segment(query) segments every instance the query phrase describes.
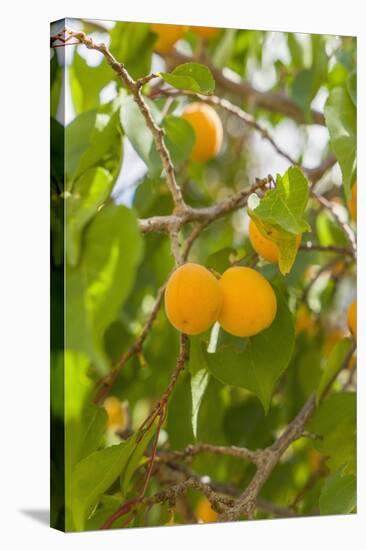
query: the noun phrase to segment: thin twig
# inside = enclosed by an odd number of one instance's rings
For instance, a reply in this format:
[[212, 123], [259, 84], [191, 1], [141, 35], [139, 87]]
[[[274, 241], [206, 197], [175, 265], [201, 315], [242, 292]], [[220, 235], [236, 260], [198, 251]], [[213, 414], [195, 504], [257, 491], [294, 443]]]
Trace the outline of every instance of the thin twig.
[[[239, 96], [241, 101], [245, 99], [248, 103], [272, 112], [281, 113], [289, 117], [302, 124], [307, 122], [306, 118], [302, 109], [287, 96], [283, 93], [265, 92], [258, 91], [249, 81], [235, 81], [229, 77], [220, 69], [213, 64], [208, 58], [202, 60], [210, 69], [217, 83], [227, 90]], [[163, 55], [169, 65], [174, 66], [181, 63], [196, 62], [198, 60], [175, 50]], [[325, 125], [324, 115], [316, 110], [311, 110], [309, 122], [314, 124]]]
[[174, 168], [169, 151], [164, 140], [164, 130], [157, 125], [147, 104], [141, 92], [141, 87], [144, 83], [143, 79], [135, 81], [130, 75], [122, 63], [118, 62], [104, 43], [97, 43], [83, 32], [72, 31], [71, 29], [65, 29], [65, 34], [67, 38], [72, 37], [79, 40], [80, 44], [84, 44], [89, 49], [99, 51], [125, 86], [131, 93], [141, 113], [145, 120], [147, 126], [151, 132], [165, 171], [168, 186], [173, 198], [177, 211], [184, 208], [185, 204], [181, 192], [180, 188], [176, 181]]
[[357, 247], [356, 242], [355, 235], [350, 226], [345, 222], [341, 219], [333, 203], [323, 196], [311, 189], [311, 195], [316, 198], [321, 205], [329, 211], [336, 222], [344, 233], [351, 247], [354, 260], [357, 256]]
[[335, 253], [339, 255], [347, 255], [353, 258], [353, 251], [347, 247], [343, 247], [332, 245], [319, 245], [321, 244], [307, 242], [299, 247], [299, 250], [304, 251], [319, 251], [329, 253]]

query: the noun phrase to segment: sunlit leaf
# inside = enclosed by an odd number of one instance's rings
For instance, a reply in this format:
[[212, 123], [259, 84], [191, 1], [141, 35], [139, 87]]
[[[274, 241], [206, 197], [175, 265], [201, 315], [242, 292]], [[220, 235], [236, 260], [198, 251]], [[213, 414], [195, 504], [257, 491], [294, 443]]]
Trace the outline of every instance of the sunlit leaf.
[[224, 341], [219, 345], [215, 353], [204, 352], [210, 372], [219, 380], [225, 384], [246, 388], [255, 393], [260, 400], [264, 408], [268, 412], [272, 393], [276, 382], [288, 365], [292, 354], [294, 341], [294, 323], [284, 298], [280, 293], [276, 291], [278, 308], [276, 318], [270, 327], [257, 335], [249, 338], [237, 338], [226, 335]]
[[350, 197], [351, 184], [356, 165], [356, 151], [357, 145], [356, 141], [357, 137], [356, 132], [356, 111], [355, 106], [347, 91], [343, 88], [337, 87], [331, 90], [330, 94], [325, 106], [325, 118], [330, 136], [330, 143], [341, 168], [343, 179], [343, 184], [346, 196]]
[[78, 265], [74, 268], [69, 267], [66, 272], [66, 348], [76, 351], [81, 351], [88, 355], [101, 373], [106, 373], [109, 367], [109, 361], [104, 348], [104, 333], [108, 326], [116, 317], [120, 307], [131, 289], [137, 266], [141, 257], [142, 247], [142, 242], [134, 213], [124, 206], [109, 205], [103, 208], [94, 218], [85, 231], [84, 248]]
[[354, 475], [344, 475], [343, 472], [344, 468], [342, 468], [325, 479], [319, 499], [319, 505], [320, 513], [323, 515], [349, 514], [356, 508], [356, 479]]
[[210, 70], [207, 66], [197, 63], [186, 63], [177, 66], [171, 73], [163, 72], [159, 73], [160, 75], [167, 83], [176, 88], [195, 92], [207, 95], [211, 95], [215, 88], [215, 81]]

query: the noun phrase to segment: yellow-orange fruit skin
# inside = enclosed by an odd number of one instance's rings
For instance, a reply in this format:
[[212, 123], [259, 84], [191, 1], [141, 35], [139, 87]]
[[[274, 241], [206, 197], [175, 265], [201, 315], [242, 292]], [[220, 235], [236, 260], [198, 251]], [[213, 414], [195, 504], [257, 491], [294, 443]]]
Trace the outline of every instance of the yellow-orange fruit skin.
[[115, 427], [122, 426], [124, 422], [122, 409], [120, 400], [116, 396], [111, 396], [106, 398], [104, 402], [104, 407], [107, 413], [108, 418], [107, 423], [108, 427], [111, 428]]
[[357, 185], [355, 182], [351, 190], [351, 198], [347, 201], [348, 208], [350, 215], [352, 221], [356, 222], [357, 216]]
[[175, 43], [182, 38], [185, 33], [185, 27], [180, 25], [158, 24], [152, 24], [150, 29], [159, 36], [154, 46], [156, 51], [163, 53], [167, 53], [171, 51]]
[[[253, 248], [257, 253], [261, 257], [269, 262], [274, 263], [278, 262], [279, 254], [279, 250], [277, 245], [272, 241], [263, 236], [254, 222], [251, 218], [249, 225], [249, 238]], [[296, 236], [297, 242], [297, 247], [299, 247], [301, 242], [301, 234]]]
[[220, 31], [220, 29], [218, 28], [210, 27], [195, 26], [191, 27], [191, 29], [194, 33], [200, 36], [200, 37], [204, 39], [208, 39], [212, 38], [217, 35]]
[[198, 503], [196, 510], [196, 515], [197, 519], [203, 523], [207, 523], [216, 522], [218, 514], [213, 510], [210, 503], [207, 498], [202, 498]]
[[190, 123], [195, 133], [195, 143], [192, 150], [191, 157], [194, 161], [205, 162], [215, 157], [218, 153], [222, 145], [223, 137], [223, 129], [221, 119], [212, 107], [203, 103], [195, 102], [185, 108], [181, 117]]
[[274, 290], [268, 281], [259, 273], [253, 269], [245, 267], [232, 267], [225, 271], [219, 282], [222, 290], [223, 298], [222, 308], [219, 315], [218, 320], [223, 329], [234, 336], [247, 337], [254, 335], [269, 327], [275, 318], [277, 310], [277, 299]]
[[222, 295], [220, 286], [218, 281], [211, 272], [201, 265], [192, 263], [186, 263], [178, 268], [169, 278], [165, 292], [165, 308], [167, 316], [172, 325], [178, 330], [190, 335], [200, 334], [208, 330], [217, 319], [222, 303]]
[[357, 308], [356, 301], [353, 301], [348, 308], [347, 315], [347, 322], [349, 329], [354, 337], [356, 338], [357, 334]]

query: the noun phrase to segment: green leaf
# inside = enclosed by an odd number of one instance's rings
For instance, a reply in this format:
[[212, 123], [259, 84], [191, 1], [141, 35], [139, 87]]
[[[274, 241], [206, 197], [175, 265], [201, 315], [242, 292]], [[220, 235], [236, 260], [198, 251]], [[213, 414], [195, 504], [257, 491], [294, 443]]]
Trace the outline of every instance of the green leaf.
[[66, 348], [83, 352], [88, 355], [97, 368], [100, 374], [105, 374], [109, 368], [109, 361], [104, 349], [104, 334], [107, 328], [116, 317], [123, 303], [126, 299], [133, 285], [137, 266], [141, 258], [142, 248], [142, 242], [135, 214], [129, 209], [124, 206], [108, 205], [99, 212], [85, 230], [83, 251], [78, 265], [74, 268], [68, 267], [66, 271]]
[[298, 106], [304, 110], [305, 114], [308, 114], [313, 96], [313, 72], [312, 68], [306, 68], [299, 71], [296, 76], [292, 84], [291, 91], [291, 96], [294, 101]]
[[284, 298], [280, 292], [276, 291], [278, 308], [276, 318], [270, 327], [257, 335], [249, 338], [236, 338], [225, 335], [223, 343], [219, 344], [216, 353], [204, 353], [209, 369], [214, 376], [223, 383], [248, 389], [257, 395], [267, 413], [268, 411], [272, 393], [276, 382], [288, 365], [292, 354], [294, 341], [294, 325], [292, 316]]
[[171, 155], [174, 164], [180, 163], [188, 158], [191, 152], [195, 142], [195, 134], [193, 128], [187, 121], [180, 117], [176, 117], [172, 115], [168, 115], [164, 118], [163, 127], [166, 133], [165, 141]]
[[191, 419], [192, 413], [192, 396], [190, 384], [190, 377], [188, 373], [187, 374], [183, 373], [180, 377], [170, 399], [169, 404], [167, 422], [167, 430], [169, 438], [170, 447], [177, 450], [186, 448], [186, 446], [195, 442]]
[[71, 94], [76, 114], [93, 109], [98, 108], [100, 103], [100, 92], [109, 82], [113, 81], [114, 76], [113, 72], [103, 58], [100, 64], [95, 67], [88, 65], [84, 58], [80, 56], [77, 50], [75, 50], [72, 64], [69, 68], [69, 77]]
[[355, 106], [346, 90], [340, 87], [336, 87], [331, 90], [325, 106], [325, 118], [330, 136], [330, 144], [337, 158], [342, 172], [344, 189], [347, 198], [350, 197], [352, 179], [356, 166], [357, 135], [356, 134], [356, 110]]
[[102, 166], [110, 172], [115, 180], [119, 172], [122, 158], [122, 140], [120, 127], [118, 113], [111, 116], [104, 113], [98, 113], [94, 110], [83, 113], [78, 116], [66, 127], [65, 134], [65, 157], [66, 179], [70, 181], [74, 180], [89, 168], [96, 166]]
[[91, 395], [94, 388], [93, 382], [88, 376], [88, 372], [90, 365], [90, 360], [83, 354], [66, 351], [65, 356], [65, 432], [66, 450], [65, 454], [66, 466], [66, 483], [69, 484], [72, 478], [73, 468], [78, 461], [97, 449], [100, 445], [106, 428], [107, 416], [104, 408], [98, 407], [93, 404], [91, 400]]
[[353, 475], [343, 475], [344, 468], [342, 468], [327, 478], [322, 488], [319, 500], [319, 505], [320, 513], [323, 515], [349, 514], [355, 509], [357, 501], [357, 496], [356, 477]]
[[[101, 444], [106, 429], [107, 421], [107, 413], [103, 407], [95, 406], [90, 400], [86, 402], [83, 411], [81, 421], [80, 437], [77, 442], [78, 444], [78, 459], [79, 461], [98, 449]], [[73, 445], [75, 445], [76, 438], [73, 438]]]
[[276, 188], [267, 192], [256, 207], [248, 210], [249, 215], [252, 217], [263, 236], [275, 242], [279, 250], [279, 268], [282, 274], [288, 274], [296, 258], [298, 248], [297, 235], [310, 229], [307, 221], [303, 218], [309, 195], [308, 182], [300, 169], [296, 167], [290, 167], [283, 177], [277, 175]]
[[63, 72], [58, 62], [56, 51], [54, 51], [50, 66], [50, 111], [51, 117], [56, 117], [57, 115], [62, 90]]
[[128, 491], [129, 485], [132, 477], [134, 473], [140, 464], [143, 457], [146, 449], [156, 431], [156, 423], [153, 423], [151, 427], [140, 438], [138, 432], [133, 436], [135, 440], [135, 447], [127, 464], [125, 469], [121, 475], [121, 489], [123, 494], [126, 495]]
[[126, 465], [135, 447], [135, 440], [131, 439], [126, 442], [121, 443], [93, 453], [88, 456], [78, 463], [73, 472], [71, 488], [67, 500], [68, 506], [72, 514], [76, 530], [80, 531], [84, 529], [85, 521], [103, 493], [107, 490], [118, 477]]
[[192, 421], [192, 427], [195, 438], [197, 438], [197, 426], [198, 416], [203, 397], [204, 395], [210, 378], [205, 358], [201, 345], [201, 340], [197, 337], [192, 337], [190, 343], [190, 348], [189, 369], [191, 376], [192, 409], [191, 417]]
[[352, 345], [352, 341], [348, 338], [344, 338], [335, 344], [325, 365], [322, 376], [317, 389], [316, 396], [318, 404], [324, 391], [340, 369], [343, 365], [343, 362]]
[[110, 33], [111, 41], [110, 50], [117, 60], [123, 63], [131, 76], [135, 79], [145, 76], [150, 73], [153, 47], [156, 37], [150, 30], [150, 25], [145, 23], [125, 22], [117, 22]]
[[356, 108], [357, 106], [357, 74], [358, 73], [354, 72], [348, 76], [346, 84], [347, 86], [347, 90]]
[[86, 152], [90, 145], [90, 138], [96, 123], [97, 111], [94, 110], [83, 113], [75, 118], [71, 123], [66, 126], [65, 133], [65, 170], [67, 179], [72, 179], [79, 165], [81, 156]]
[[171, 73], [161, 72], [159, 74], [167, 83], [176, 88], [203, 94], [206, 95], [212, 95], [215, 88], [215, 81], [209, 68], [204, 65], [196, 63], [186, 63], [177, 66]]
[[354, 473], [356, 469], [356, 394], [352, 392], [334, 394], [322, 401], [308, 425], [309, 430], [321, 436], [321, 440], [314, 441], [314, 446], [324, 455], [329, 457], [328, 464], [329, 468], [333, 472], [346, 463], [346, 473]]
[[309, 230], [310, 228], [308, 223], [304, 217], [304, 213], [308, 202], [309, 194], [309, 187], [307, 179], [299, 167], [290, 167], [282, 177], [278, 175], [275, 188], [265, 193], [259, 204], [253, 211], [256, 217], [264, 222], [275, 226], [295, 235]]
[[[100, 505], [94, 513], [88, 519], [85, 526], [85, 531], [94, 531], [100, 529], [105, 522], [121, 505], [121, 498], [115, 496], [106, 494], [101, 497], [100, 501]], [[112, 528], [119, 528], [118, 521], [113, 524]], [[126, 520], [122, 517], [121, 519], [122, 523]]]
[[112, 176], [108, 171], [101, 167], [86, 170], [76, 181], [73, 187], [71, 194], [67, 195], [65, 203], [66, 221], [66, 254], [69, 265], [74, 267], [77, 263], [79, 259], [81, 250], [81, 239], [82, 231], [108, 197], [112, 188]]
[[[160, 175], [162, 168], [161, 161], [155, 146], [152, 134], [146, 124], [145, 120], [133, 98], [125, 94], [123, 97], [121, 109], [121, 120], [124, 131], [131, 144], [137, 153], [148, 167], [151, 177], [156, 177]], [[155, 121], [159, 124], [161, 120], [161, 115], [153, 103], [146, 100], [148, 103]]]
[[207, 257], [205, 261], [205, 265], [207, 268], [211, 268], [218, 272], [218, 273], [222, 273], [231, 266], [230, 258], [236, 256], [236, 252], [234, 248], [230, 247], [226, 247], [211, 254]]

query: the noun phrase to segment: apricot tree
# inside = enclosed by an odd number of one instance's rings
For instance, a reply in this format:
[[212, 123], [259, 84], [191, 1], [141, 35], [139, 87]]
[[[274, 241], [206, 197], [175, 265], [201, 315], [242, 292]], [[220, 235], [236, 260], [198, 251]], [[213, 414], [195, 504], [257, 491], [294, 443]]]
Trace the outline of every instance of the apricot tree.
[[[356, 253], [356, 121], [355, 43], [352, 38], [277, 33], [288, 56], [271, 59], [276, 82], [264, 92], [253, 86], [250, 67], [259, 65], [273, 33], [160, 24], [117, 23], [109, 29], [99, 22], [76, 22], [52, 34], [51, 84], [52, 332], [52, 524], [61, 529], [72, 530], [251, 519], [354, 512], [356, 503], [355, 474], [356, 307], [355, 302]], [[264, 175], [252, 158], [265, 148], [285, 165], [280, 174]], [[286, 150], [275, 130], [282, 124], [294, 129], [304, 142], [295, 154]], [[61, 89], [66, 70], [75, 116], [65, 125]], [[125, 184], [135, 164], [127, 160], [130, 150], [144, 167], [142, 175]], [[316, 166], [305, 157], [309, 146], [319, 148]], [[97, 66], [84, 60], [87, 49], [101, 56]], [[327, 137], [323, 146], [315, 141], [314, 127]], [[313, 107], [323, 96], [326, 105], [318, 110]], [[65, 334], [61, 334], [59, 322], [65, 314]], [[251, 140], [256, 138], [258, 150], [254, 154]], [[108, 87], [111, 97], [101, 100]], [[95, 37], [102, 32], [105, 43]], [[70, 63], [65, 54], [73, 50]]]

